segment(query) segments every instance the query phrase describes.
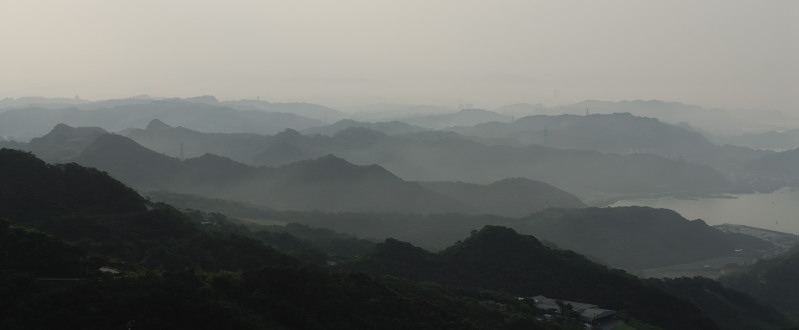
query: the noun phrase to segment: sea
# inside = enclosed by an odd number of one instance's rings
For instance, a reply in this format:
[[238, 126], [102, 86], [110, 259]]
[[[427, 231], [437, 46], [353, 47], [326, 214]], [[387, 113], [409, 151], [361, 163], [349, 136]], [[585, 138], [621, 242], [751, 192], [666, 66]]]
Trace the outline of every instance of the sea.
[[642, 199], [621, 200], [610, 205], [611, 207], [630, 206], [646, 206], [656, 208], [664, 208], [674, 210], [689, 220], [702, 219], [709, 225], [727, 224], [738, 224], [795, 234], [799, 234], [799, 188], [783, 188], [770, 193], [730, 194], [722, 196], [695, 198], [681, 198], [669, 197]]

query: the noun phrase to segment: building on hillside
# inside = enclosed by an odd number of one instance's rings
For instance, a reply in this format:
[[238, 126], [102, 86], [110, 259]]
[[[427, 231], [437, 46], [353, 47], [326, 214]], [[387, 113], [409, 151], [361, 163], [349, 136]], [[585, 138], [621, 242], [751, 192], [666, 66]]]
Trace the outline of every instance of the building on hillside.
[[622, 325], [623, 321], [617, 319], [617, 314], [615, 310], [601, 309], [598, 305], [562, 300], [553, 299], [540, 295], [531, 298], [537, 308], [544, 310], [554, 310], [559, 313], [561, 312], [561, 306], [571, 306], [572, 310], [579, 314], [579, 319], [586, 324], [586, 327], [593, 329], [610, 329]]

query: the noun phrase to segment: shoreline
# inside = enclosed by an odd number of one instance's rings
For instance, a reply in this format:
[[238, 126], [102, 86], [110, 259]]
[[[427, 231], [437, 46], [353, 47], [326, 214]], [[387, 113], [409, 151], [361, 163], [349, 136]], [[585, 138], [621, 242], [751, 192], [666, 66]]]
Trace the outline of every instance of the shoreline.
[[799, 190], [799, 187], [791, 186], [782, 186], [774, 189], [762, 190], [746, 189], [734, 190], [719, 192], [664, 192], [648, 193], [609, 195], [601, 197], [593, 197], [587, 196], [582, 202], [591, 207], [611, 207], [616, 203], [621, 201], [654, 200], [666, 198], [672, 198], [678, 200], [722, 199], [738, 199], [740, 195], [763, 194], [770, 194], [782, 190], [794, 191]]

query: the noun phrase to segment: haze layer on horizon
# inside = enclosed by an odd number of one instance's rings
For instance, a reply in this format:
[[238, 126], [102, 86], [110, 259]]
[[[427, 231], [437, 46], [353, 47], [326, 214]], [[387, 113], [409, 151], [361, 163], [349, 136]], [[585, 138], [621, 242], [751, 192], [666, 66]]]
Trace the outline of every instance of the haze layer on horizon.
[[311, 102], [339, 106], [375, 103], [454, 104], [469, 103], [485, 109], [520, 102], [554, 105], [586, 100], [659, 99], [712, 107], [770, 109], [799, 115], [799, 3], [792, 1], [680, 1], [658, 2], [620, 1], [588, 2], [556, 1], [399, 1], [90, 1], [20, 1], [0, 1], [0, 97], [42, 96], [99, 99], [128, 97], [139, 94], [185, 97], [207, 94], [226, 99], [252, 99]]

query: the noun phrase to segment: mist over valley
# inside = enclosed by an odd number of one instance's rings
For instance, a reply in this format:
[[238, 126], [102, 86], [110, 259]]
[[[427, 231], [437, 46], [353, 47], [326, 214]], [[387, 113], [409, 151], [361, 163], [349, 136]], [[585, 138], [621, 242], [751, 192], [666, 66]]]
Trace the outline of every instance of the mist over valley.
[[0, 329], [642, 329], [790, 329], [799, 327], [799, 42], [799, 4], [790, 1], [610, 2], [534, 1], [391, 2], [169, 1], [108, 2], [2, 1], [0, 12]]
[[[60, 175], [60, 168], [97, 168], [97, 174], [136, 190], [147, 206], [134, 212], [162, 208], [189, 230], [227, 235], [227, 240], [246, 239], [310, 267], [320, 267], [316, 272], [358, 271], [375, 276], [393, 275], [412, 281], [429, 280], [454, 286], [510, 290], [529, 296], [540, 294], [574, 297], [636, 315], [623, 322], [669, 325], [669, 321], [650, 314], [648, 305], [631, 297], [615, 300], [605, 293], [572, 285], [571, 279], [553, 285], [562, 289], [491, 284], [501, 279], [471, 278], [464, 274], [441, 278], [427, 275], [443, 271], [457, 275], [464, 271], [439, 264], [457, 250], [486, 231], [506, 230], [541, 240], [548, 250], [583, 254], [584, 262], [627, 271], [626, 280], [645, 286], [627, 293], [652, 290], [679, 297], [699, 306], [701, 318], [679, 326], [721, 324], [726, 328], [790, 325], [792, 308], [777, 309], [747, 296], [745, 305], [766, 311], [742, 315], [734, 326], [716, 312], [721, 301], [693, 300], [708, 293], [685, 291], [690, 285], [715, 286], [712, 290], [728, 290], [712, 280], [721, 280], [762, 299], [765, 288], [745, 286], [745, 274], [727, 281], [727, 273], [744, 274], [761, 259], [793, 254], [792, 245], [799, 240], [790, 215], [780, 217], [783, 226], [771, 226], [752, 218], [765, 214], [748, 204], [749, 216], [705, 217], [712, 222], [682, 217], [694, 214], [676, 204], [664, 204], [686, 214], [658, 208], [621, 205], [665, 205], [645, 202], [653, 198], [713, 198], [737, 193], [738, 199], [723, 199], [733, 205], [752, 193], [785, 194], [781, 187], [797, 187], [793, 150], [779, 151], [716, 143], [721, 138], [699, 128], [626, 113], [510, 116], [486, 110], [461, 110], [449, 113], [370, 122], [348, 118], [346, 113], [311, 104], [273, 105], [264, 101], [218, 101], [212, 97], [185, 99], [84, 102], [77, 105], [42, 102], [20, 105], [20, 101], [1, 112], [3, 136], [42, 131], [28, 140], [6, 138], [2, 142], [10, 196], [3, 197], [12, 213], [5, 214], [13, 226], [31, 226], [95, 254], [95, 262], [113, 264], [112, 270], [145, 274], [149, 266], [245, 271], [260, 262], [213, 266], [206, 261], [192, 261], [196, 252], [180, 252], [152, 238], [125, 248], [117, 243], [138, 241], [126, 233], [144, 220], [126, 219], [125, 211], [75, 211], [70, 200], [42, 208], [43, 214], [27, 212], [25, 206], [40, 200], [18, 192], [51, 189], [22, 183]], [[90, 215], [94, 229], [75, 232], [53, 222], [62, 213], [78, 226]], [[13, 172], [25, 168], [52, 171], [46, 176]], [[509, 282], [524, 284], [514, 277], [530, 270], [506, 270]], [[94, 234], [109, 230], [117, 233], [111, 241]], [[675, 282], [653, 279], [687, 276], [700, 276]], [[62, 192], [79, 196], [94, 188], [87, 186], [75, 192]], [[129, 264], [130, 257], [146, 259], [146, 264]], [[58, 189], [80, 189], [79, 180]], [[535, 248], [518, 252], [535, 259]], [[572, 270], [558, 275], [540, 275], [567, 279]], [[98, 259], [101, 254], [117, 259], [112, 263]], [[558, 328], [578, 319], [560, 319]], [[533, 312], [525, 322], [540, 322]], [[23, 159], [37, 165], [19, 167]], [[412, 251], [395, 245], [419, 246]], [[241, 249], [239, 257], [251, 254]]]

